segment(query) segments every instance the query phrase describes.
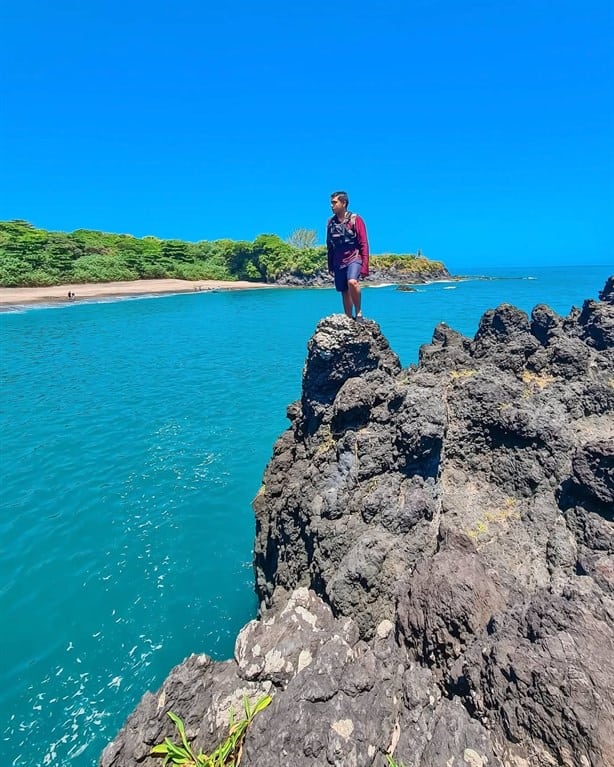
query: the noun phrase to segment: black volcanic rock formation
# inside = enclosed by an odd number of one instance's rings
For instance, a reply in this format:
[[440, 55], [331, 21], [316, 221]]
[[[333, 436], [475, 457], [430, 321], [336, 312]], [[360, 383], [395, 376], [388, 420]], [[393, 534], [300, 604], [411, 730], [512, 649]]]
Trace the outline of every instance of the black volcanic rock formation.
[[537, 306], [530, 316], [507, 304], [485, 313], [473, 341], [440, 324], [416, 365], [403, 370], [375, 322], [357, 323], [341, 315], [322, 319], [309, 343], [301, 400], [287, 408], [291, 427], [279, 438], [254, 505], [256, 517], [255, 568], [261, 615], [239, 633], [233, 660], [216, 664], [205, 656], [193, 656], [173, 670], [158, 694], [147, 693], [120, 733], [102, 754], [101, 766], [159, 764], [147, 751], [173, 730], [165, 711], [181, 715], [196, 746], [209, 750], [225, 735], [229, 705], [270, 692], [274, 700], [249, 729], [241, 763], [245, 767], [384, 767], [388, 753], [407, 767], [613, 767], [614, 753], [614, 280], [610, 278], [599, 298], [561, 318], [546, 306]]

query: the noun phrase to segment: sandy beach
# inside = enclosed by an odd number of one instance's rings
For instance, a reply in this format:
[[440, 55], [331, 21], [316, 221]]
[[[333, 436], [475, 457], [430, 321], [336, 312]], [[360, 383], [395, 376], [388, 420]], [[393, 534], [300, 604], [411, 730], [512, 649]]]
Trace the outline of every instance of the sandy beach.
[[244, 290], [273, 288], [279, 286], [256, 282], [203, 280], [197, 282], [175, 279], [152, 279], [121, 282], [78, 284], [69, 284], [57, 286], [26, 288], [0, 288], [0, 306], [40, 303], [53, 303], [68, 302], [68, 291], [75, 293], [74, 301], [104, 297], [114, 297], [208, 291]]

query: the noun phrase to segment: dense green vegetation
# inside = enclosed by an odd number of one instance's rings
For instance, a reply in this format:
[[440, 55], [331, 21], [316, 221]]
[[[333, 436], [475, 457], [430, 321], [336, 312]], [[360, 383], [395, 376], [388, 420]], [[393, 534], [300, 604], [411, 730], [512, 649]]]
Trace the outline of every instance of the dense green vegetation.
[[[121, 281], [152, 278], [173, 278], [189, 280], [241, 280], [273, 282], [285, 273], [309, 276], [326, 266], [325, 247], [316, 245], [316, 232], [299, 229], [286, 241], [273, 234], [260, 234], [253, 242], [228, 240], [202, 241], [195, 243], [178, 240], [163, 240], [152, 236], [137, 238], [132, 236], [80, 229], [71, 233], [53, 232], [36, 228], [24, 220], [0, 222], [0, 287], [29, 287], [53, 285]], [[394, 261], [397, 268], [405, 266], [412, 271], [428, 270], [442, 265], [412, 256], [381, 256], [373, 258], [373, 267], [379, 265], [378, 260]]]

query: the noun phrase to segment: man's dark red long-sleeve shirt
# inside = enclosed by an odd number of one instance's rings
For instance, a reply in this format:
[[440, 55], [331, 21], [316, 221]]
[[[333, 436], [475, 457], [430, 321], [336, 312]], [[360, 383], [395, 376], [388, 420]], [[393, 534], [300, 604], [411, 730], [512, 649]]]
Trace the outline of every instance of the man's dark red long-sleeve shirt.
[[347, 213], [343, 223], [354, 223], [349, 228], [354, 231], [357, 245], [350, 245], [344, 244], [340, 247], [336, 247], [331, 232], [331, 227], [336, 217], [329, 219], [327, 227], [328, 270], [332, 272], [334, 268], [343, 268], [356, 261], [361, 261], [361, 276], [367, 276], [369, 272], [369, 247], [365, 223], [359, 215]]

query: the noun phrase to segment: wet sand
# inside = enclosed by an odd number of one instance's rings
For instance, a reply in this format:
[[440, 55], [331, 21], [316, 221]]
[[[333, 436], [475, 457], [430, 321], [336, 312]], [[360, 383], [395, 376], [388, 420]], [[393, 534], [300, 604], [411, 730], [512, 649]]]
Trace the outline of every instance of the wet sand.
[[74, 301], [104, 297], [109, 298], [127, 296], [167, 294], [207, 291], [245, 290], [275, 288], [280, 286], [263, 283], [240, 281], [231, 282], [214, 280], [190, 281], [175, 279], [153, 279], [122, 282], [79, 284], [69, 284], [58, 286], [27, 288], [0, 288], [0, 306], [32, 304], [39, 303], [61, 303], [68, 302], [68, 291], [75, 293]]

